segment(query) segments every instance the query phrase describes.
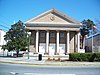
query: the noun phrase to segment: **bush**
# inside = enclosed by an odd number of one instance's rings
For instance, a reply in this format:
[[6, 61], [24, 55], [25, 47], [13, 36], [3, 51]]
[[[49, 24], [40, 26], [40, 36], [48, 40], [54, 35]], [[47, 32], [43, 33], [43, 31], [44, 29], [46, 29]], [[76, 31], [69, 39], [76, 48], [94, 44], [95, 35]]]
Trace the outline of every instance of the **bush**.
[[100, 53], [95, 53], [96, 55], [94, 61], [100, 61]]
[[69, 56], [69, 60], [74, 61], [87, 61], [91, 62], [96, 61], [100, 61], [100, 53], [70, 53]]
[[79, 53], [72, 53], [70, 54], [69, 55], [69, 59], [75, 61], [80, 61], [80, 58]]

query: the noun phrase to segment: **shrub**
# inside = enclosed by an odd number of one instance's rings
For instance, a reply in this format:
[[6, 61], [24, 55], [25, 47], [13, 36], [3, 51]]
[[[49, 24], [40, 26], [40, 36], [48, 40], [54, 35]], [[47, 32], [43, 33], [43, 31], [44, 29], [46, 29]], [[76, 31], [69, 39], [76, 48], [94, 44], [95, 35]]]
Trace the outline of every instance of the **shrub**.
[[94, 59], [94, 61], [100, 61], [100, 53], [95, 53], [96, 55]]
[[100, 53], [70, 53], [69, 56], [69, 60], [76, 61], [87, 61], [91, 62], [96, 61], [100, 61]]
[[78, 61], [79, 57], [79, 54], [77, 53], [70, 53], [69, 55], [69, 59], [74, 61]]

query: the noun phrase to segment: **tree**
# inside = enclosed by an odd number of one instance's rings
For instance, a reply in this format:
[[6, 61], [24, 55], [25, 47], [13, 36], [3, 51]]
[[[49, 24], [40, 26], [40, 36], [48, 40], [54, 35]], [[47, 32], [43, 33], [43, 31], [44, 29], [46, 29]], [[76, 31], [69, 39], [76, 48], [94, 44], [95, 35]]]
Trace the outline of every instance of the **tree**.
[[88, 19], [87, 20], [83, 20], [81, 23], [84, 25], [86, 25], [86, 27], [90, 30], [92, 30], [92, 27], [95, 26], [96, 26], [92, 20]]
[[80, 32], [82, 37], [81, 42], [82, 47], [83, 47], [83, 43], [84, 41], [85, 35], [89, 34], [89, 31], [93, 29], [93, 26], [96, 26], [92, 20], [88, 19], [86, 20], [84, 20], [80, 23], [82, 23], [82, 27], [80, 28]]
[[17, 58], [20, 50], [25, 50], [27, 45], [28, 45], [27, 38], [28, 40], [27, 35], [27, 31], [25, 29], [24, 23], [23, 22], [19, 20], [17, 23], [11, 26], [11, 30], [10, 28], [9, 30], [4, 37], [4, 40], [7, 41], [7, 44], [1, 48], [6, 49], [9, 51], [10, 51], [13, 50], [11, 51], [15, 50], [17, 53]]
[[81, 37], [82, 36], [81, 42], [81, 46], [83, 49], [83, 44], [85, 36], [85, 34], [86, 36], [89, 32], [88, 28], [84, 25], [80, 28]]

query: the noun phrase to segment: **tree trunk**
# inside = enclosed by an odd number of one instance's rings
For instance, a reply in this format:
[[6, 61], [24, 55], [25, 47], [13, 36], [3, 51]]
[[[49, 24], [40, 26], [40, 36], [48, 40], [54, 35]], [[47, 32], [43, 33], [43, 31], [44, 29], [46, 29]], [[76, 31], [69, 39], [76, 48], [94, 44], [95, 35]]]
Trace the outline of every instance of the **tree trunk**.
[[82, 39], [82, 47], [83, 49], [83, 45], [85, 36], [83, 34]]
[[18, 49], [17, 52], [17, 56], [18, 58], [19, 51]]

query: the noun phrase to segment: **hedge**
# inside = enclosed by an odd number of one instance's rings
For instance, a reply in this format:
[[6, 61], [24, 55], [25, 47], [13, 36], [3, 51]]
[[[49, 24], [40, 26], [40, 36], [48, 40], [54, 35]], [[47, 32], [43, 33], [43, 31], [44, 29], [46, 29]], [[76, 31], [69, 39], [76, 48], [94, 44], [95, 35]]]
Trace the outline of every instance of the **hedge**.
[[69, 60], [74, 61], [87, 61], [91, 62], [96, 61], [100, 61], [100, 53], [70, 53], [69, 56]]

